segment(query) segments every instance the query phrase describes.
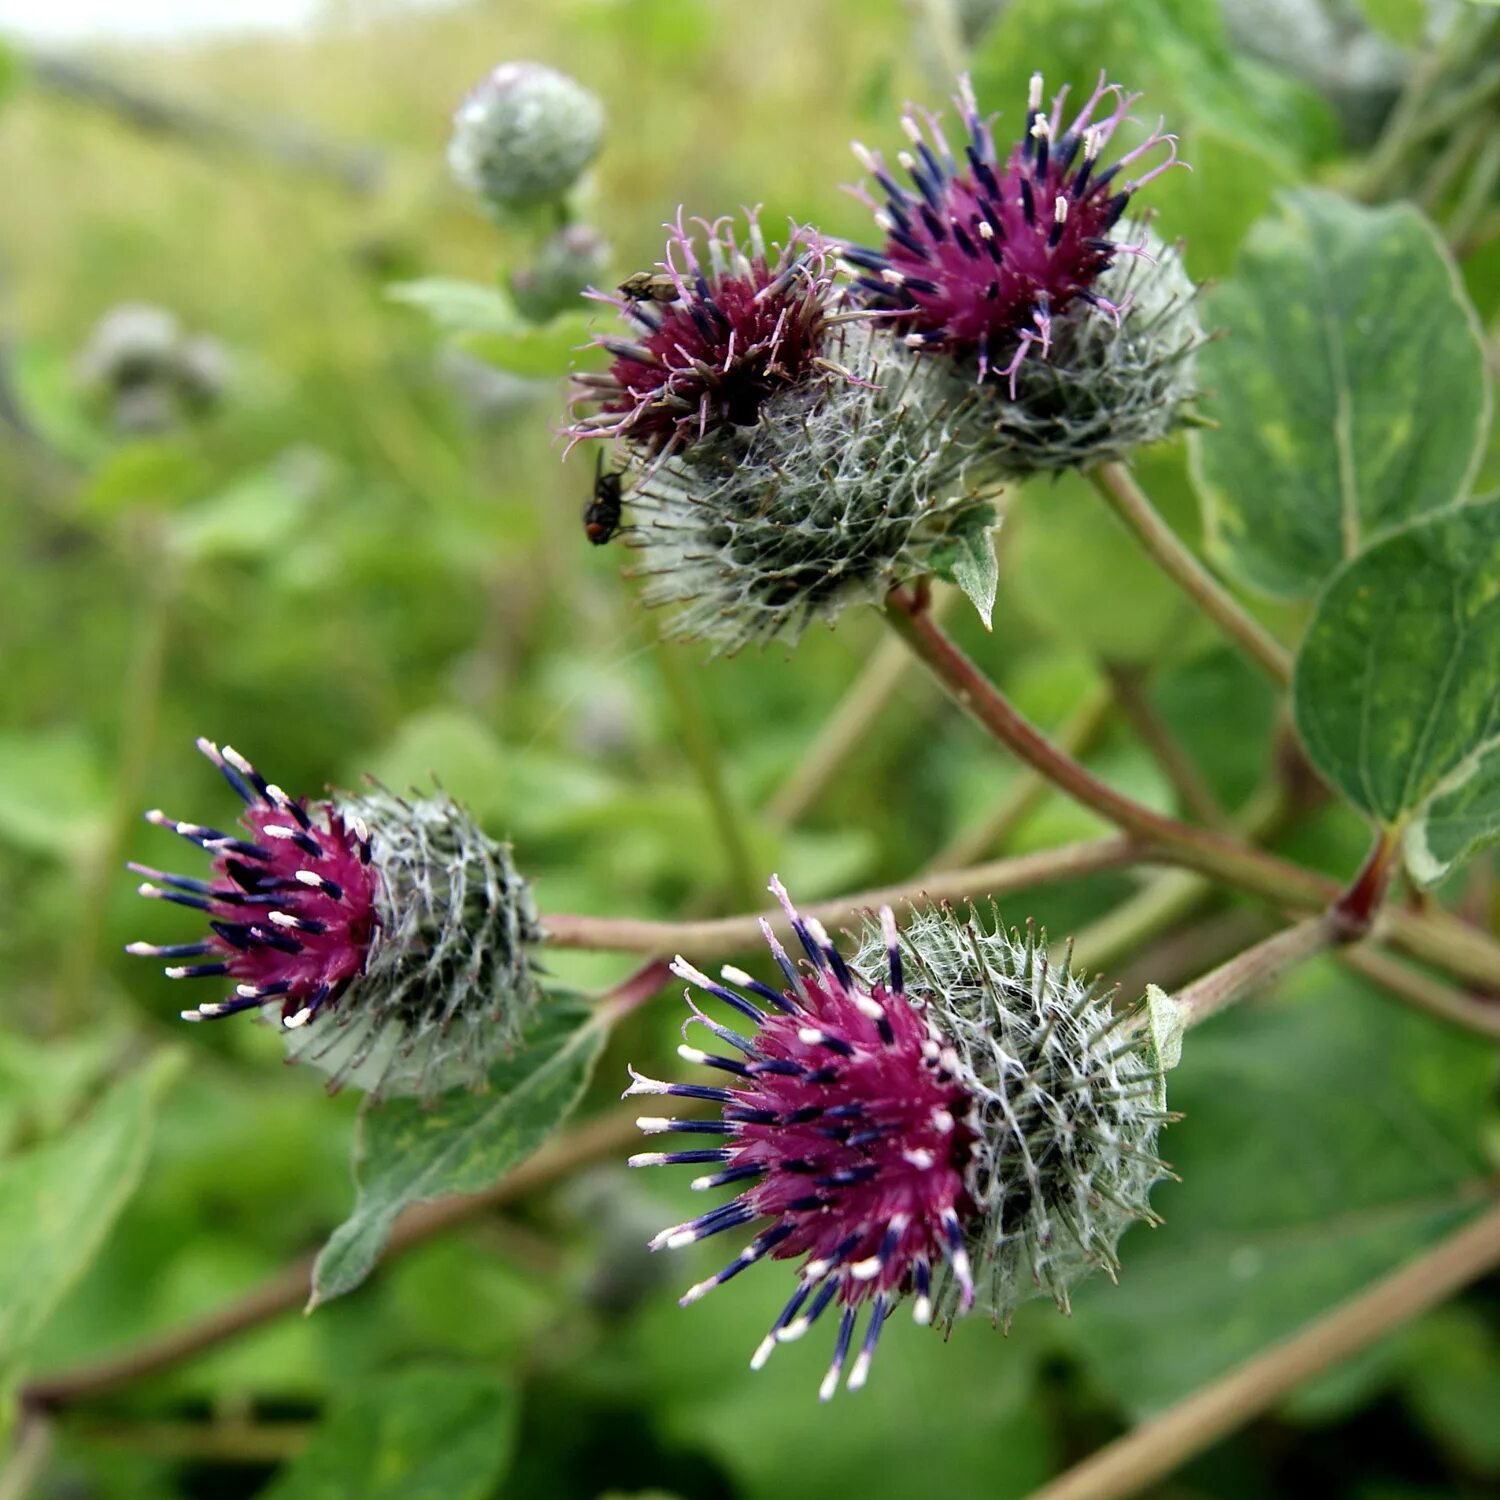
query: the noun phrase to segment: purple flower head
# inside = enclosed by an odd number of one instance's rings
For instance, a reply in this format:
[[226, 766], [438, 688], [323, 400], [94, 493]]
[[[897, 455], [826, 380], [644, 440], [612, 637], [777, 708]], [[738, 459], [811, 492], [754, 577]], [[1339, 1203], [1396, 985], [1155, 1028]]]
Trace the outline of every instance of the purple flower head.
[[744, 1033], [716, 1021], [690, 1000], [692, 1018], [726, 1045], [722, 1053], [679, 1047], [684, 1059], [729, 1075], [724, 1085], [661, 1083], [633, 1072], [629, 1095], [672, 1095], [713, 1102], [719, 1118], [643, 1118], [636, 1123], [649, 1134], [675, 1131], [723, 1141], [706, 1148], [635, 1155], [631, 1165], [712, 1164], [693, 1188], [740, 1184], [739, 1197], [655, 1236], [653, 1248], [683, 1246], [753, 1225], [753, 1238], [734, 1259], [680, 1299], [689, 1304], [762, 1258], [803, 1258], [798, 1287], [750, 1361], [758, 1370], [779, 1343], [797, 1338], [835, 1302], [842, 1314], [821, 1398], [831, 1398], [845, 1372], [865, 1307], [869, 1312], [847, 1386], [863, 1385], [882, 1328], [895, 1302], [910, 1295], [916, 1322], [946, 1327], [977, 1304], [1006, 1326], [1022, 1301], [1047, 1294], [1066, 1312], [1072, 1284], [1097, 1268], [1116, 1274], [1118, 1238], [1136, 1220], [1154, 1221], [1147, 1194], [1166, 1171], [1153, 1149], [1166, 1112], [1165, 1073], [1181, 1047], [1174, 1003], [1154, 989], [1138, 1009], [1114, 1010], [1108, 994], [1050, 956], [1044, 935], [943, 906], [914, 908], [903, 931], [888, 909], [866, 928], [858, 953], [847, 963], [815, 920], [800, 917], [775, 878], [770, 882], [810, 963], [798, 968], [765, 926], [784, 983], [779, 990], [726, 966], [718, 983], [679, 958], [673, 972], [754, 1024]]
[[755, 1353], [752, 1368], [763, 1365], [778, 1342], [797, 1338], [836, 1301], [842, 1309], [834, 1356], [819, 1394], [828, 1400], [843, 1374], [863, 1307], [870, 1306], [862, 1344], [848, 1376], [849, 1389], [863, 1386], [883, 1323], [895, 1301], [913, 1295], [916, 1322], [931, 1320], [933, 1269], [947, 1263], [965, 1311], [975, 1296], [963, 1226], [971, 1211], [971, 1157], [975, 1140], [974, 1101], [957, 1076], [951, 1045], [906, 994], [893, 913], [881, 911], [889, 966], [885, 980], [868, 985], [855, 976], [817, 921], [801, 918], [774, 877], [771, 883], [811, 964], [800, 971], [765, 923], [766, 938], [787, 985], [779, 991], [729, 967], [718, 984], [678, 957], [673, 972], [755, 1023], [750, 1037], [720, 1025], [692, 1004], [693, 1018], [739, 1057], [680, 1047], [683, 1058], [730, 1075], [727, 1087], [655, 1082], [634, 1072], [628, 1095], [663, 1094], [715, 1101], [722, 1107], [719, 1120], [644, 1118], [637, 1122], [647, 1134], [672, 1131], [727, 1138], [723, 1146], [634, 1156], [631, 1165], [712, 1163], [717, 1169], [694, 1182], [695, 1189], [745, 1183], [741, 1195], [695, 1219], [660, 1232], [651, 1247], [677, 1247], [758, 1221], [762, 1226], [746, 1248], [713, 1277], [691, 1288], [681, 1300], [688, 1305], [763, 1257], [804, 1258], [798, 1288]]
[[[1014, 398], [1016, 373], [1033, 347], [1045, 359], [1052, 339], [1052, 319], [1079, 299], [1116, 321], [1124, 310], [1093, 288], [1117, 254], [1141, 252], [1109, 238], [1136, 190], [1176, 163], [1176, 138], [1158, 129], [1107, 168], [1100, 160], [1135, 99], [1104, 77], [1071, 121], [1065, 120], [1066, 86], [1054, 99], [1050, 113], [1044, 110], [1042, 76], [1031, 79], [1026, 132], [1002, 160], [966, 76], [956, 101], [966, 136], [959, 159], [934, 114], [910, 112], [901, 121], [912, 146], [897, 158], [914, 187], [901, 187], [881, 156], [856, 143], [855, 154], [886, 196], [882, 203], [863, 192], [887, 238], [881, 252], [851, 246], [843, 249], [871, 306], [888, 311], [911, 347], [977, 359], [981, 379], [994, 370], [1009, 378]], [[1160, 146], [1166, 157], [1135, 173], [1131, 168]]]
[[207, 912], [211, 936], [200, 942], [167, 946], [132, 942], [129, 953], [174, 960], [165, 972], [172, 978], [226, 977], [238, 981], [230, 997], [183, 1011], [184, 1020], [201, 1021], [277, 1003], [286, 1028], [301, 1027], [336, 1002], [365, 966], [378, 924], [376, 908], [378, 877], [372, 864], [368, 831], [344, 818], [330, 803], [310, 814], [305, 799], [294, 799], [263, 777], [236, 751], [199, 738], [197, 745], [247, 805], [240, 821], [245, 837], [171, 819], [158, 809], [145, 814], [148, 821], [171, 830], [213, 854], [214, 877], [208, 882], [132, 864], [129, 868], [147, 877], [139, 893]]
[[315, 810], [266, 781], [237, 751], [199, 739], [198, 745], [246, 804], [238, 834], [173, 820], [156, 810], [145, 816], [210, 852], [215, 869], [208, 881], [131, 865], [146, 878], [140, 893], [206, 912], [210, 933], [201, 941], [165, 946], [132, 942], [127, 952], [169, 960], [168, 977], [234, 980], [230, 995], [183, 1012], [184, 1020], [200, 1021], [276, 1005], [290, 1060], [308, 1063], [326, 1075], [333, 1090], [349, 1082], [374, 1095], [397, 1093], [428, 1098], [457, 1085], [482, 1086], [495, 1060], [513, 1055], [540, 997], [532, 955], [543, 937], [527, 883], [513, 867], [508, 846], [487, 837], [466, 811], [441, 794], [405, 799], [376, 784], [360, 795], [338, 792]]
[[754, 212], [750, 212], [743, 246], [728, 216], [714, 221], [695, 220], [705, 237], [707, 264], [700, 260], [694, 238], [679, 219], [670, 229], [665, 255], [648, 295], [590, 293], [618, 310], [630, 336], [602, 336], [595, 341], [614, 357], [608, 372], [574, 374], [573, 404], [597, 408], [566, 429], [573, 439], [613, 438], [627, 441], [649, 456], [679, 451], [721, 429], [751, 426], [768, 398], [831, 368], [822, 354], [834, 316], [835, 288], [828, 252], [813, 230], [793, 227], [785, 249], [767, 245]]

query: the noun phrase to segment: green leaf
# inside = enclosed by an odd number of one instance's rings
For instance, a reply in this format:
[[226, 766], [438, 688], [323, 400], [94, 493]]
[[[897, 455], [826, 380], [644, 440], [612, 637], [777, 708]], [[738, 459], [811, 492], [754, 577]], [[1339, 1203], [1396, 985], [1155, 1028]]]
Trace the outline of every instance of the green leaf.
[[[1190, 1013], [1188, 1009], [1155, 984], [1148, 984], [1145, 999], [1146, 1025], [1146, 1041], [1145, 1054], [1153, 1070], [1164, 1072], [1176, 1068], [1181, 1061], [1184, 1037]], [[1163, 1108], [1166, 1103], [1166, 1083], [1163, 1077], [1159, 1082], [1159, 1103]]]
[[450, 278], [433, 277], [391, 284], [386, 290], [387, 299], [421, 310], [443, 332], [508, 332], [525, 328], [526, 322], [508, 294], [497, 287]]
[[1407, 204], [1369, 209], [1320, 191], [1285, 194], [1281, 215], [1262, 221], [1247, 241], [1235, 279], [1210, 295], [1209, 316], [1229, 334], [1199, 353], [1202, 412], [1219, 425], [1193, 434], [1194, 475], [1205, 508], [1210, 550], [1239, 579], [1272, 595], [1304, 599], [1380, 530], [1449, 505], [1465, 495], [1481, 457], [1492, 401], [1479, 329], [1447, 252], [1433, 227]]
[[1068, 81], [1086, 97], [1105, 63], [1114, 77], [1145, 93], [1142, 114], [1164, 114], [1174, 129], [1192, 123], [1209, 126], [1223, 135], [1257, 142], [1291, 167], [1328, 152], [1335, 145], [1335, 128], [1326, 107], [1308, 88], [1245, 58], [1228, 41], [1219, 7], [1197, 0], [1012, 0], [975, 52], [972, 71], [981, 106], [1004, 111], [1006, 121], [1015, 122], [1025, 102], [1030, 72], [1042, 70], [1049, 91]]
[[397, 1217], [406, 1207], [439, 1196], [483, 1191], [531, 1153], [577, 1105], [607, 1034], [597, 1012], [580, 1001], [556, 999], [546, 1002], [521, 1053], [491, 1069], [487, 1093], [455, 1091], [431, 1106], [403, 1098], [362, 1113], [352, 1161], [358, 1196], [352, 1216], [336, 1230], [319, 1255], [313, 1272], [311, 1307], [355, 1289], [373, 1269]]
[[30, 429], [47, 446], [81, 464], [93, 464], [109, 452], [110, 440], [89, 414], [80, 395], [76, 375], [70, 359], [60, 350], [33, 340], [10, 351], [5, 374], [25, 428]]
[[568, 312], [540, 325], [524, 324], [510, 330], [464, 333], [457, 340], [459, 347], [497, 368], [516, 376], [537, 379], [551, 378], [564, 374], [578, 361], [583, 350], [587, 348], [593, 320], [588, 312]]
[[200, 496], [212, 477], [201, 453], [181, 440], [163, 437], [137, 439], [120, 445], [98, 466], [85, 488], [80, 501], [86, 510], [98, 516], [110, 516], [138, 508], [170, 510]]
[[515, 1444], [517, 1405], [512, 1389], [489, 1373], [436, 1366], [419, 1366], [367, 1382], [337, 1407], [304, 1453], [263, 1492], [262, 1500], [405, 1500], [486, 1500], [507, 1470]]
[[315, 452], [292, 450], [270, 464], [245, 473], [220, 492], [172, 516], [171, 541], [181, 556], [197, 561], [232, 559], [251, 560], [267, 555], [287, 540], [306, 516], [308, 506], [327, 480], [331, 469], [326, 459]]
[[1477, 1134], [1493, 1079], [1493, 1048], [1385, 996], [1325, 961], [1304, 968], [1271, 1002], [1237, 1008], [1190, 1035], [1170, 1083], [1171, 1105], [1184, 1116], [1163, 1138], [1180, 1183], [1158, 1187], [1151, 1201], [1166, 1223], [1155, 1231], [1133, 1230], [1121, 1241], [1120, 1286], [1095, 1278], [1075, 1295], [1072, 1336], [1094, 1375], [1136, 1419], [1167, 1405], [1296, 1329], [1457, 1226], [1482, 1198], [1489, 1166]]
[[[777, 1346], [766, 1369], [751, 1370], [749, 1358], [798, 1284], [792, 1264], [771, 1258], [686, 1310], [671, 1295], [654, 1298], [642, 1311], [625, 1352], [633, 1390], [645, 1391], [656, 1430], [676, 1445], [706, 1452], [733, 1482], [727, 1491], [743, 1500], [827, 1500], [830, 1496], [913, 1497], [933, 1492], [934, 1455], [941, 1455], [942, 1492], [954, 1495], [1016, 1500], [1038, 1488], [1051, 1470], [1053, 1437], [1034, 1404], [1041, 1355], [1039, 1333], [1060, 1319], [1050, 1307], [1006, 1338], [983, 1316], [962, 1320], [947, 1340], [912, 1321], [909, 1305], [897, 1308], [884, 1326], [867, 1385], [856, 1393], [839, 1393], [831, 1407], [817, 1400], [818, 1385], [828, 1367], [835, 1333], [834, 1309], [803, 1339]], [[679, 1252], [678, 1283], [682, 1288], [720, 1269], [732, 1255], [713, 1240], [689, 1253]], [[702, 1203], [663, 1205], [662, 1224], [702, 1211]]]
[[1494, 1419], [1500, 1411], [1500, 1340], [1473, 1309], [1455, 1305], [1440, 1310], [1418, 1324], [1402, 1348], [1407, 1372], [1403, 1384], [1405, 1397], [1429, 1431], [1460, 1458], [1465, 1466], [1489, 1477], [1500, 1477], [1500, 1423]]
[[1275, 193], [1297, 181], [1291, 169], [1258, 138], [1195, 124], [1183, 133], [1182, 155], [1194, 170], [1169, 172], [1150, 187], [1151, 203], [1160, 215], [1155, 225], [1164, 240], [1185, 238], [1185, 262], [1196, 281], [1229, 276], [1244, 240], [1256, 221], [1270, 209]]
[[40, 1040], [22, 1033], [0, 1032], [0, 1156], [15, 1142], [49, 1138], [65, 1128], [87, 1100], [98, 1092], [100, 1081], [127, 1044], [121, 1026], [96, 1023], [79, 1033]]
[[1386, 827], [1406, 826], [1406, 859], [1413, 876], [1427, 885], [1500, 834], [1500, 552], [1500, 498], [1461, 506], [1411, 524], [1372, 546], [1335, 575], [1322, 598], [1298, 656], [1292, 690], [1295, 721], [1314, 765], [1358, 806]]
[[30, 1345], [60, 1301], [87, 1268], [140, 1179], [146, 1163], [156, 1105], [163, 1090], [181, 1068], [181, 1053], [161, 1053], [115, 1085], [77, 1127], [58, 1139], [0, 1166], [0, 1389], [15, 1374]]

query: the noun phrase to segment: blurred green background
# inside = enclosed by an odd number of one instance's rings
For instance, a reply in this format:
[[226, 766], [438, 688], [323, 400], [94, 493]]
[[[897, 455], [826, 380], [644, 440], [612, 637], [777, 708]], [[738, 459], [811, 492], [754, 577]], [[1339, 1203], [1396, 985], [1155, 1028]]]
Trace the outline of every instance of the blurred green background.
[[[197, 734], [234, 744], [289, 790], [437, 778], [514, 846], [544, 910], [659, 917], [746, 909], [773, 868], [803, 900], [915, 876], [958, 844], [976, 859], [1100, 832], [1091, 816], [1048, 794], [985, 836], [1019, 776], [916, 676], [899, 676], [885, 708], [802, 809], [794, 778], [840, 700], [882, 647], [879, 620], [852, 613], [801, 644], [704, 666], [702, 649], [658, 646], [611, 549], [589, 549], [579, 531], [592, 457], [562, 458], [560, 381], [505, 378], [458, 357], [386, 283], [437, 274], [486, 281], [525, 262], [538, 226], [495, 227], [447, 179], [443, 157], [452, 107], [488, 66], [511, 57], [550, 61], [600, 93], [610, 114], [606, 147], [573, 208], [611, 240], [620, 275], [658, 259], [664, 218], [754, 205], [852, 237], [868, 235], [848, 139], [895, 149], [903, 100], [940, 101], [963, 25], [982, 102], [1014, 122], [1032, 69], [1081, 84], [1105, 67], [1176, 128], [1195, 173], [1173, 173], [1150, 194], [1198, 278], [1230, 275], [1237, 245], [1283, 184], [1345, 181], [1399, 87], [1422, 16], [1379, 4], [1370, 78], [1318, 78], [1285, 6], [1217, 8], [1194, 0], [1036, 0], [956, 6], [946, 39], [925, 5], [886, 0], [496, 0], [452, 7], [346, 6], [303, 28], [95, 47], [92, 66], [234, 127], [146, 129], [59, 88], [18, 42], [0, 112], [0, 1149], [16, 1153], [64, 1130], [106, 1080], [168, 1043], [192, 1061], [165, 1097], [142, 1187], [27, 1359], [33, 1371], [67, 1367], [209, 1310], [318, 1243], [347, 1212], [353, 1103], [280, 1066], [275, 1034], [247, 1022], [183, 1028], [183, 991], [120, 952], [127, 940], [185, 941], [192, 918], [135, 900], [123, 860], [191, 868], [141, 808], [214, 823], [230, 816], [228, 791], [191, 747]], [[1283, 1334], [1455, 1224], [1496, 1169], [1492, 1052], [1319, 965], [1269, 1003], [1218, 1022], [1188, 1048], [1165, 1150], [1186, 1180], [1157, 1192], [1166, 1227], [1127, 1238], [1121, 1287], [1089, 1286], [1071, 1320], [1028, 1307], [1007, 1339], [975, 1322], [943, 1341], [895, 1319], [868, 1390], [825, 1409], [813, 1397], [827, 1351], [812, 1338], [752, 1377], [746, 1360], [787, 1294], [786, 1276], [762, 1270], [684, 1313], [674, 1299], [713, 1257], [649, 1258], [641, 1245], [685, 1193], [604, 1167], [394, 1261], [358, 1292], [65, 1416], [38, 1496], [233, 1497], [259, 1494], [332, 1408], [419, 1364], [479, 1371], [495, 1382], [503, 1497], [662, 1493], [694, 1500], [1024, 1493], [1116, 1432]], [[1269, 691], [1200, 627], [1076, 480], [1007, 498], [995, 633], [953, 610], [959, 636], [1042, 725], [1078, 727], [1114, 669], [1135, 673], [1226, 805], [1242, 805], [1271, 773], [1280, 726]], [[1319, 1383], [1163, 1485], [1161, 1496], [1339, 1496], [1383, 1500], [1494, 1493], [1500, 1474], [1500, 1288], [1492, 1281]], [[231, 378], [216, 409], [150, 436], [121, 434], [78, 384], [78, 353], [111, 306], [154, 302], [226, 348]], [[1260, 929], [1257, 913], [1220, 902], [1117, 965], [1126, 987], [1183, 979]], [[1095, 708], [1086, 759], [1113, 783], [1162, 808], [1173, 793], [1121, 715]], [[1131, 878], [1111, 875], [1009, 900], [1006, 915], [1073, 932], [1131, 894]], [[586, 1109], [617, 1093], [625, 1062], [670, 1057], [678, 1014], [668, 993], [611, 1042]], [[1364, 852], [1361, 822], [1334, 807], [1304, 818], [1282, 847], [1339, 875]], [[1176, 447], [1144, 462], [1153, 495], [1191, 538], [1199, 523]], [[1491, 328], [1500, 302], [1500, 241], [1479, 236], [1462, 261], [1470, 294]], [[291, 132], [362, 166], [363, 188], [263, 147]], [[558, 955], [559, 978], [596, 989], [629, 972], [624, 959]], [[1461, 183], [1429, 207], [1457, 209]]]

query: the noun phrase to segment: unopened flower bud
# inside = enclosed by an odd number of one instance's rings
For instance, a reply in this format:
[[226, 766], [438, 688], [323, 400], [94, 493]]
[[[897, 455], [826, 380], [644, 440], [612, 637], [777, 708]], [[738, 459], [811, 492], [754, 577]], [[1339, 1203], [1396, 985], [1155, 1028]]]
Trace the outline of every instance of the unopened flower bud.
[[530, 956], [541, 935], [528, 884], [514, 869], [508, 847], [487, 837], [468, 813], [442, 795], [408, 801], [377, 787], [361, 795], [337, 794], [315, 810], [269, 782], [234, 750], [200, 739], [199, 746], [246, 804], [239, 835], [180, 821], [153, 810], [146, 818], [203, 848], [214, 857], [209, 881], [131, 865], [146, 878], [141, 894], [204, 911], [211, 933], [200, 941], [168, 946], [133, 942], [127, 952], [170, 960], [169, 978], [232, 980], [231, 993], [182, 1013], [192, 1022], [276, 1008], [292, 1060], [308, 1063], [329, 1076], [331, 1088], [350, 1083], [370, 1093], [431, 1096], [459, 1085], [481, 1086], [493, 1062], [514, 1051], [539, 996]]
[[633, 1073], [628, 1095], [681, 1096], [718, 1103], [720, 1120], [650, 1111], [638, 1123], [649, 1136], [681, 1131], [713, 1144], [632, 1157], [632, 1165], [691, 1164], [702, 1173], [694, 1187], [740, 1184], [739, 1196], [658, 1234], [652, 1247], [677, 1248], [747, 1224], [758, 1229], [740, 1255], [680, 1299], [688, 1305], [761, 1259], [803, 1259], [797, 1288], [751, 1359], [753, 1369], [837, 1304], [841, 1318], [821, 1397], [864, 1384], [883, 1323], [896, 1304], [909, 1298], [916, 1322], [946, 1325], [974, 1306], [1005, 1322], [1019, 1303], [1041, 1292], [1067, 1309], [1069, 1286], [1093, 1267], [1114, 1269], [1116, 1240], [1132, 1220], [1153, 1218], [1146, 1194], [1166, 1172], [1153, 1147], [1166, 1110], [1161, 1057], [1088, 985], [1049, 961], [1038, 941], [945, 909], [917, 912], [904, 933], [887, 909], [851, 967], [816, 922], [801, 918], [776, 880], [771, 882], [808, 961], [798, 966], [766, 928], [781, 978], [771, 986], [728, 968], [717, 981], [679, 958], [674, 970], [708, 1001], [738, 1013], [729, 1026], [693, 1004], [693, 1019], [715, 1040], [679, 1049], [686, 1059], [712, 1070], [715, 1083], [667, 1083]]
[[183, 333], [178, 319], [171, 311], [149, 304], [125, 303], [109, 309], [95, 325], [77, 361], [77, 374], [82, 383], [101, 392], [113, 393], [173, 377]]
[[602, 278], [610, 257], [610, 247], [599, 231], [586, 224], [575, 224], [558, 231], [543, 244], [532, 264], [517, 271], [511, 276], [511, 289], [518, 308], [526, 318], [539, 323], [546, 322], [558, 314], [580, 306], [579, 299], [588, 287]]
[[76, 364], [77, 378], [90, 397], [106, 411], [115, 429], [130, 436], [169, 430], [187, 417], [205, 415], [222, 399], [231, 375], [230, 359], [223, 345], [211, 335], [186, 336], [179, 319], [171, 311], [147, 304], [122, 304], [108, 311], [95, 327]]
[[494, 69], [470, 94], [456, 112], [447, 157], [455, 179], [488, 206], [502, 213], [562, 198], [597, 154], [603, 137], [604, 111], [597, 97], [571, 77], [546, 65], [530, 62], [507, 62]]
[[184, 340], [179, 350], [176, 373], [177, 383], [185, 399], [197, 409], [208, 410], [218, 404], [231, 383], [233, 367], [229, 354], [222, 342], [213, 336], [200, 334]]

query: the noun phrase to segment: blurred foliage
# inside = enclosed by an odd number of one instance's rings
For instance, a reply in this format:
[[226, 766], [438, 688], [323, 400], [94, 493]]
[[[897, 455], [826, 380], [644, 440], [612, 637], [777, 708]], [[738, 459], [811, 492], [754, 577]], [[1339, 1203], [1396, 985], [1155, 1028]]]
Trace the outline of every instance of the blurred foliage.
[[[347, 6], [306, 34], [101, 50], [97, 60], [141, 85], [271, 129], [287, 122], [378, 153], [378, 186], [364, 194], [223, 141], [147, 132], [43, 89], [0, 53], [0, 549], [6, 598], [0, 624], [0, 1380], [60, 1369], [128, 1347], [254, 1288], [350, 1217], [355, 1105], [280, 1067], [278, 1039], [252, 1023], [180, 1028], [175, 987], [119, 952], [127, 940], [181, 941], [182, 913], [133, 898], [122, 862], [173, 863], [168, 836], [136, 821], [147, 806], [210, 822], [229, 816], [225, 788], [191, 749], [197, 733], [236, 744], [288, 789], [436, 779], [515, 846], [543, 909], [668, 918], [735, 909], [733, 864], [688, 752], [694, 727], [715, 746], [756, 870], [779, 869], [804, 899], [909, 877], [1008, 796], [1017, 773], [914, 676], [792, 829], [761, 817], [881, 638], [874, 618], [698, 671], [701, 652], [660, 646], [611, 557], [579, 534], [592, 459], [562, 456], [558, 371], [587, 320], [524, 327], [500, 286], [550, 224], [492, 225], [444, 176], [449, 111], [487, 65], [515, 56], [564, 66], [604, 97], [611, 121], [602, 157], [572, 206], [613, 243], [621, 276], [658, 259], [663, 220], [752, 204], [855, 238], [870, 234], [846, 141], [897, 150], [899, 103], [949, 92], [929, 40], [899, 0], [552, 0], [439, 7]], [[1172, 1096], [1187, 1117], [1165, 1140], [1185, 1181], [1158, 1194], [1166, 1226], [1127, 1238], [1121, 1287], [1091, 1287], [1069, 1323], [1042, 1305], [1023, 1311], [1009, 1337], [973, 1322], [945, 1342], [897, 1318], [868, 1390], [828, 1411], [813, 1398], [825, 1351], [794, 1344], [753, 1375], [747, 1358], [785, 1299], [789, 1277], [756, 1273], [683, 1312], [671, 1294], [722, 1262], [695, 1250], [661, 1270], [639, 1228], [689, 1211], [687, 1184], [606, 1172], [586, 1207], [558, 1188], [404, 1255], [308, 1320], [289, 1315], [61, 1419], [41, 1495], [133, 1500], [251, 1496], [675, 1496], [685, 1500], [1025, 1493], [1047, 1476], [1440, 1235], [1495, 1173], [1493, 1051], [1321, 966], [1190, 1041]], [[1136, 113], [1166, 116], [1195, 171], [1168, 174], [1151, 193], [1196, 276], [1225, 277], [1282, 188], [1353, 183], [1359, 167], [1315, 87], [1234, 46], [1217, 7], [1197, 0], [1011, 0], [986, 27], [971, 62], [982, 101], [1015, 122], [1034, 68], [1086, 92], [1101, 69], [1145, 93]], [[1278, 720], [1270, 695], [1179, 603], [1077, 482], [1064, 479], [1005, 496], [993, 635], [966, 618], [955, 633], [1040, 724], [1054, 726], [1101, 681], [1101, 657], [1151, 666], [1150, 699], [1227, 805], [1241, 805], [1273, 773]], [[1163, 1497], [1480, 1495], [1499, 1478], [1500, 1288], [1492, 1281], [1331, 1375], [1179, 1474]], [[76, 356], [107, 309], [140, 300], [164, 306], [232, 351], [234, 380], [219, 408], [165, 434], [122, 433], [78, 384]], [[667, 1068], [679, 1016], [669, 992], [611, 1038], [579, 1108], [594, 1111], [624, 1082], [624, 1060]], [[1011, 898], [1007, 912], [1071, 933], [1131, 894], [1127, 877], [1104, 876]], [[1111, 784], [1164, 808], [1174, 792], [1126, 724], [1112, 717], [1086, 758]], [[1361, 824], [1334, 806], [1285, 833], [1281, 848], [1342, 876], [1363, 852]], [[1494, 345], [1500, 266], [1493, 205], [1458, 250], [1458, 270]], [[1096, 818], [1049, 794], [995, 852], [1019, 852], [1099, 832]], [[1141, 470], [1167, 515], [1197, 544], [1195, 503], [1180, 442], [1148, 456]], [[492, 327], [453, 346], [424, 316], [457, 281], [493, 288]], [[597, 990], [628, 972], [616, 957], [550, 954], [558, 982]], [[3, 1244], [36, 1222], [49, 1249], [14, 1282]], [[1371, 22], [1403, 44], [1415, 33], [1412, 4], [1367, 0]], [[1463, 173], [1423, 206], [1443, 226], [1463, 207]], [[685, 664], [690, 703], [673, 694], [658, 652]], [[1476, 488], [1500, 480], [1492, 434]], [[1298, 631], [1299, 604], [1266, 617]]]

